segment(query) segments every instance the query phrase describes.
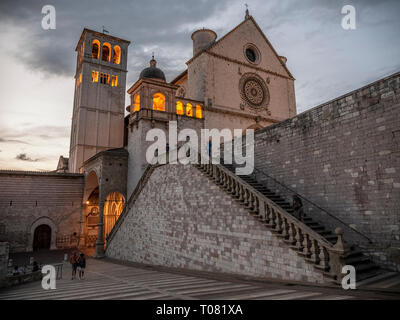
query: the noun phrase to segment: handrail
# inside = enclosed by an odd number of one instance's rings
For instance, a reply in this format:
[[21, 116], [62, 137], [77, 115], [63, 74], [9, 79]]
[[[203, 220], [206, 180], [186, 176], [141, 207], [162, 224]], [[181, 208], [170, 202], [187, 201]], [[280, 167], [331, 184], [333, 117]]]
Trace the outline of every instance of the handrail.
[[282, 183], [271, 176], [267, 174], [261, 170], [256, 168], [257, 167], [253, 167], [254, 171], [253, 170], [253, 175], [255, 171], [271, 179], [275, 182], [299, 197], [312, 205], [322, 211], [329, 215], [331, 217], [342, 223], [344, 225], [349, 228], [353, 231], [367, 239], [370, 244], [373, 243], [371, 239], [367, 236], [362, 233], [349, 225], [345, 222], [339, 218], [330, 213], [325, 209], [316, 204], [295, 191]]
[[283, 215], [289, 220], [296, 225], [307, 232], [307, 233], [312, 235], [315, 239], [322, 243], [326, 246], [333, 247], [333, 245], [323, 237], [315, 231], [300, 221], [294, 216], [290, 214], [267, 197], [238, 176], [234, 174], [228, 169], [222, 165], [212, 164], [217, 167], [232, 178], [238, 181], [247, 188], [252, 190], [252, 192], [256, 194], [259, 198], [261, 198], [266, 202], [272, 207]]

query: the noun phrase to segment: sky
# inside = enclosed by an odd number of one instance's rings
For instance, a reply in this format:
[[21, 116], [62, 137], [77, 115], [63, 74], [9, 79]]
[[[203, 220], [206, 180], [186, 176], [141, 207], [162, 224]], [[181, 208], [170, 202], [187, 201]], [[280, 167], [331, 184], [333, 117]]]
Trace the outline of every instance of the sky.
[[[246, 2], [250, 12], [278, 53], [288, 58], [287, 66], [296, 79], [295, 84], [297, 109], [299, 113], [400, 70], [400, 44], [398, 32], [400, 28], [400, 0], [377, 1], [367, 0], [188, 0], [99, 0], [39, 1], [1, 0], [0, 5], [0, 64], [2, 72], [0, 79], [0, 169], [23, 170], [55, 170], [60, 155], [68, 157], [70, 131], [74, 90], [74, 75], [76, 59], [75, 47], [84, 27], [102, 32], [103, 25], [111, 35], [132, 41], [128, 51], [128, 66], [127, 89], [136, 81], [141, 70], [147, 66], [154, 50], [158, 66], [165, 72], [168, 82], [183, 71], [192, 55], [191, 32], [203, 27], [212, 29], [221, 37], [244, 20]], [[46, 30], [42, 29], [42, 6], [52, 4], [56, 10], [56, 30]], [[356, 11], [356, 30], [343, 30], [341, 22], [344, 16], [341, 12], [343, 5], [352, 5]]]

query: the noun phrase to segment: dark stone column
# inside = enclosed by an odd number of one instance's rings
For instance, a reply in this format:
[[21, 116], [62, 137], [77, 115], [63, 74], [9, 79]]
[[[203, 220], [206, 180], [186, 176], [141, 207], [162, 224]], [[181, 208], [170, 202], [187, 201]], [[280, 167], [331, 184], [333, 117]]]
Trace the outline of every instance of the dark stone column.
[[103, 228], [104, 223], [103, 220], [104, 202], [102, 198], [101, 201], [99, 196], [99, 215], [98, 228], [97, 230], [98, 232], [96, 244], [96, 252], [94, 256], [96, 258], [103, 258], [104, 256], [104, 247]]

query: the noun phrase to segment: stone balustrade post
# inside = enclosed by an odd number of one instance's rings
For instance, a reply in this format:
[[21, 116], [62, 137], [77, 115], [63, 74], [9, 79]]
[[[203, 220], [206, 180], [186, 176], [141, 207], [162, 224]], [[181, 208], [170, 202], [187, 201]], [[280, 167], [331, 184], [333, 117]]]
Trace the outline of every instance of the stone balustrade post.
[[336, 280], [340, 283], [342, 279], [344, 275], [342, 273], [342, 269], [346, 264], [345, 259], [346, 255], [350, 250], [348, 245], [343, 239], [343, 233], [341, 228], [338, 228], [334, 230], [338, 238], [336, 243], [333, 248], [329, 250], [329, 259], [330, 273], [336, 276]]

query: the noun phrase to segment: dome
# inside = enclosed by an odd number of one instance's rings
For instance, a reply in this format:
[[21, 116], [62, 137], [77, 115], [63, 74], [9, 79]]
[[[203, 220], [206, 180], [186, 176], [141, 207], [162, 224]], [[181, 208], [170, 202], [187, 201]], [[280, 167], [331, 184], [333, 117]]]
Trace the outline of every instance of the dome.
[[160, 69], [156, 67], [156, 63], [157, 63], [153, 55], [153, 57], [150, 61], [150, 67], [148, 67], [142, 70], [142, 71], [139, 78], [141, 79], [145, 78], [152, 79], [159, 79], [165, 81], [166, 81], [165, 75], [163, 71]]

